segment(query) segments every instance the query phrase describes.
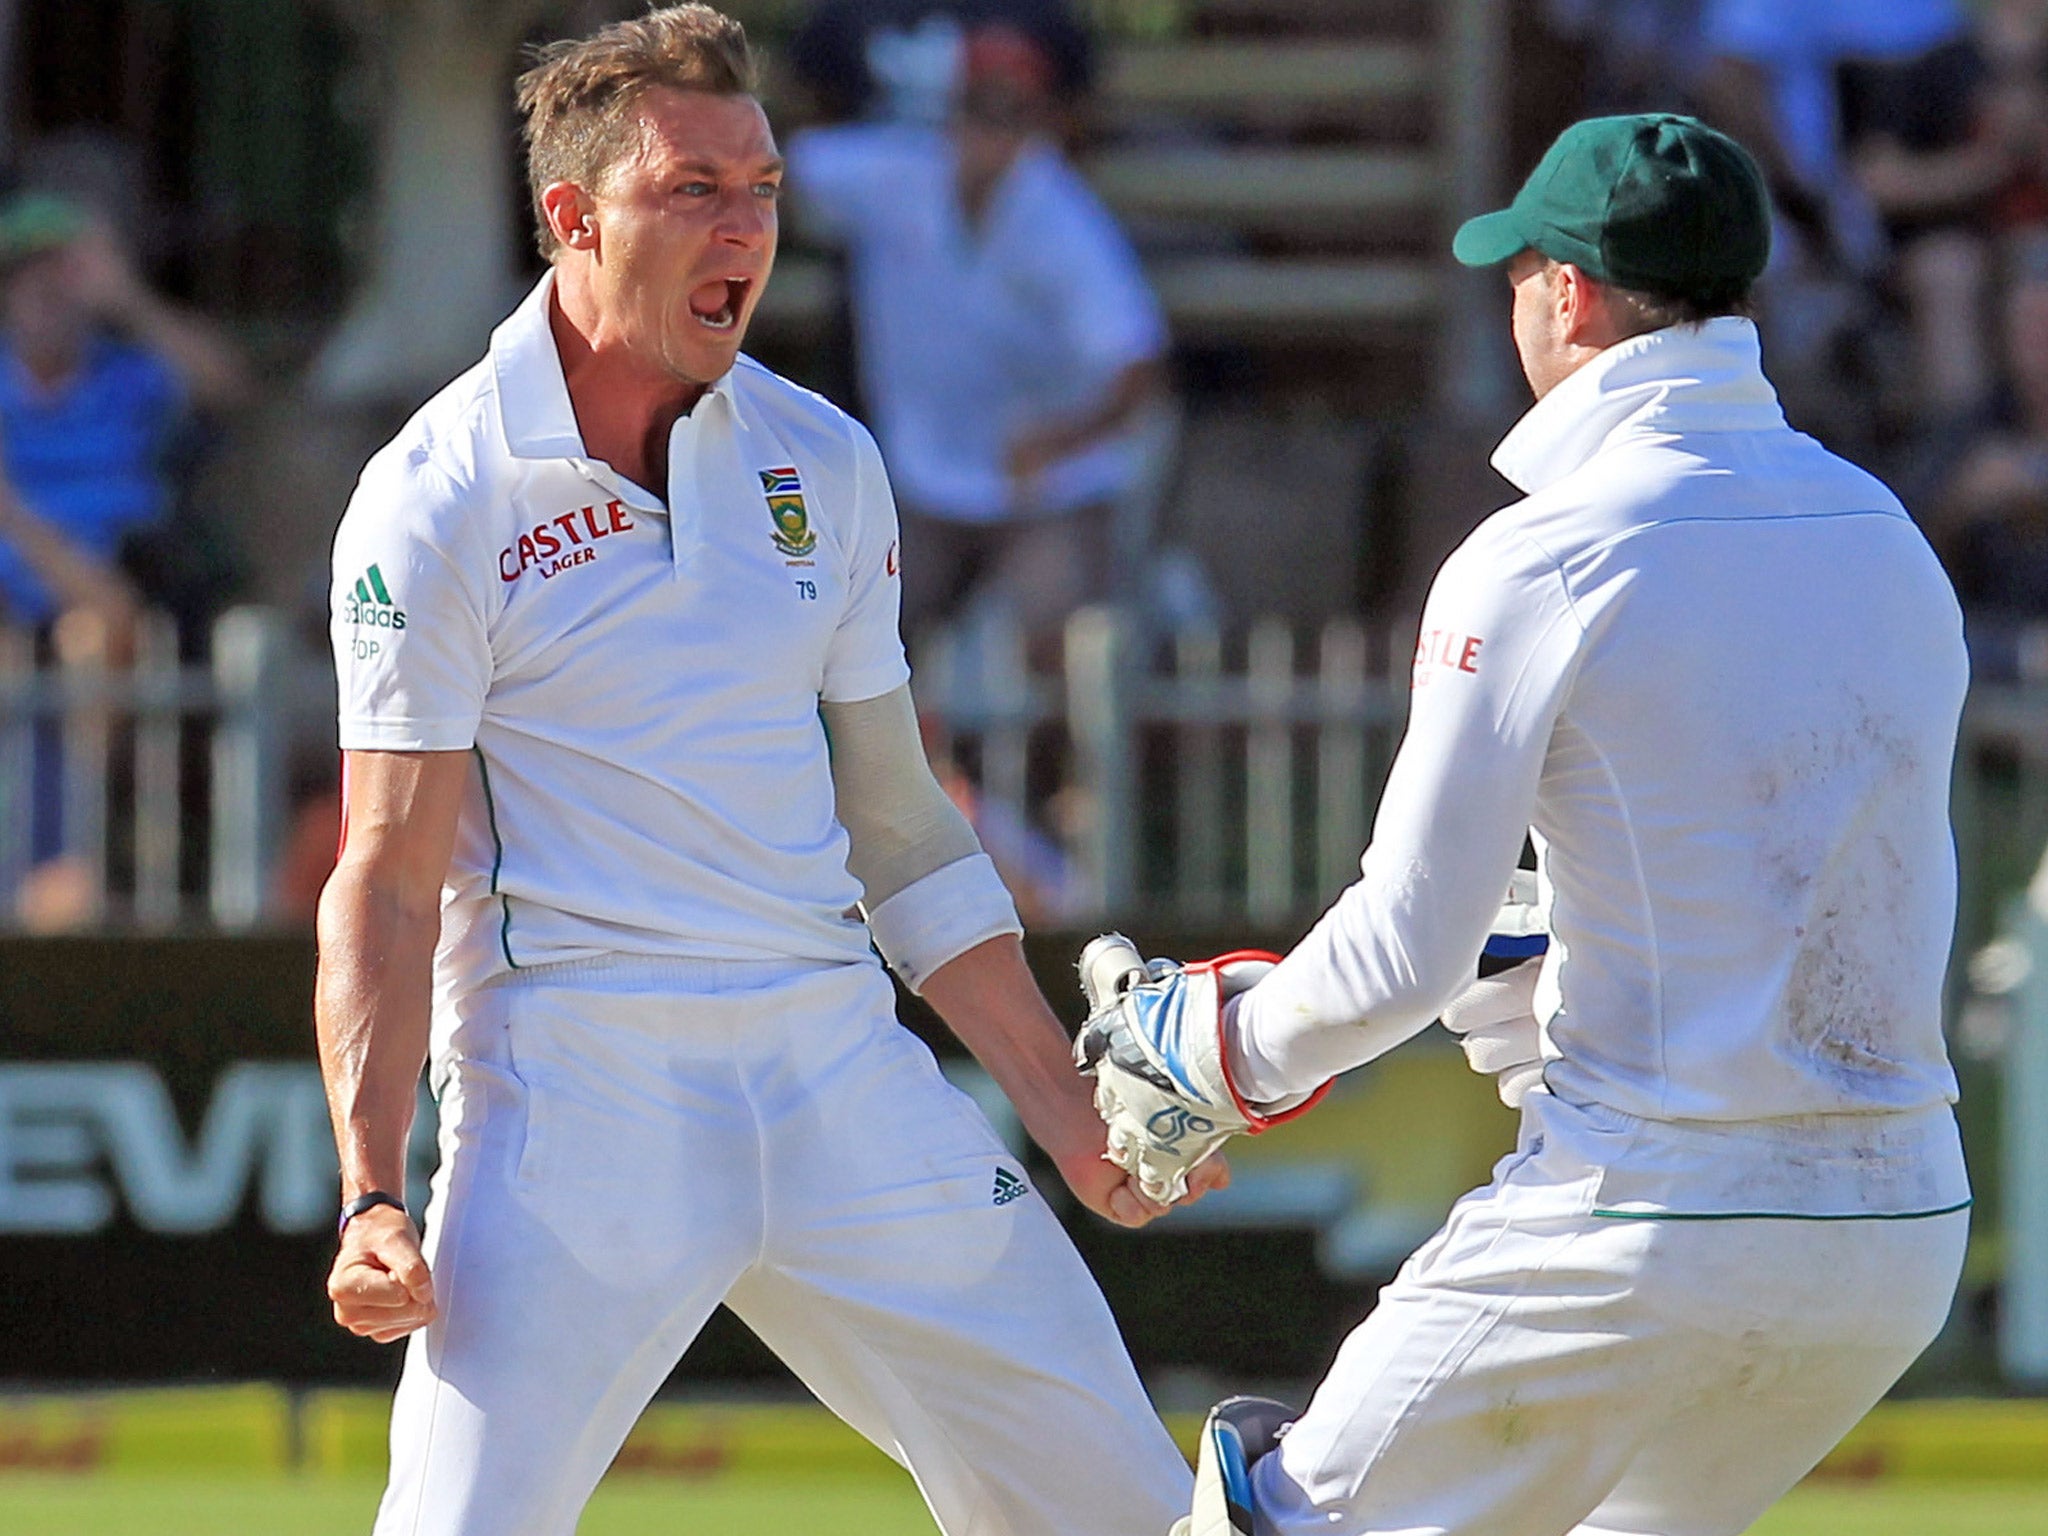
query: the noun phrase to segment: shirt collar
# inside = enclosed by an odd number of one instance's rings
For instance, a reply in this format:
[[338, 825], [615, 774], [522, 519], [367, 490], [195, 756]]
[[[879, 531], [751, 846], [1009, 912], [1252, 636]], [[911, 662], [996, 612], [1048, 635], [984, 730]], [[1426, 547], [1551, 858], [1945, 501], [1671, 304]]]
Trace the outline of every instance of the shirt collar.
[[1785, 419], [1774, 390], [1762, 373], [1758, 333], [1751, 320], [1721, 316], [1698, 326], [1677, 326], [1634, 337], [1608, 348], [1560, 383], [1528, 411], [1500, 443], [1492, 457], [1494, 468], [1526, 494], [1537, 493], [1582, 467], [1618, 437], [1635, 433], [1762, 431], [1785, 428]]
[[[568, 459], [584, 465], [588, 458], [573, 411], [549, 319], [549, 309], [555, 274], [550, 267], [515, 311], [493, 331], [489, 349], [506, 446], [512, 457], [524, 459]], [[734, 406], [734, 371], [730, 370], [707, 389], [705, 400], [722, 399], [728, 409]]]

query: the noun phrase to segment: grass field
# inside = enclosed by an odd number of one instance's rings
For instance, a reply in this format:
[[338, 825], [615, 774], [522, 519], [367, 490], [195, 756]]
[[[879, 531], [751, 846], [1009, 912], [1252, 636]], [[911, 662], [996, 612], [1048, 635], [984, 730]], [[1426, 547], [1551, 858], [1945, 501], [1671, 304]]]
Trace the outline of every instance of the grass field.
[[[0, 1531], [12, 1536], [366, 1536], [378, 1486], [372, 1479], [160, 1478], [9, 1475], [0, 1478]], [[808, 1477], [777, 1485], [750, 1478], [690, 1486], [648, 1478], [616, 1479], [600, 1490], [580, 1528], [580, 1536], [784, 1536], [793, 1531], [823, 1531], [835, 1536], [931, 1536], [932, 1526], [907, 1479]], [[2048, 1485], [1900, 1483], [1875, 1486], [1803, 1486], [1754, 1528], [1755, 1536], [2048, 1536]]]

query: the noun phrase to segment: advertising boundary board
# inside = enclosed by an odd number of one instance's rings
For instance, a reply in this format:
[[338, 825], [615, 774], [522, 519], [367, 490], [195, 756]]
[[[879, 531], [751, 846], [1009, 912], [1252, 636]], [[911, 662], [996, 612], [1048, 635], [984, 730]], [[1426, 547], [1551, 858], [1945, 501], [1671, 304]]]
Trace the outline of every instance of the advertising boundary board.
[[[304, 935], [0, 941], [0, 1284], [11, 1326], [0, 1330], [0, 1381], [69, 1383], [263, 1379], [302, 1383], [389, 1382], [398, 1354], [351, 1338], [332, 1325], [321, 1284], [333, 1247], [334, 1161], [312, 1047], [313, 944]], [[1248, 1169], [1230, 1199], [1141, 1234], [1127, 1234], [1075, 1209], [1050, 1167], [1028, 1160], [1031, 1181], [1062, 1214], [1116, 1309], [1142, 1368], [1312, 1376], [1411, 1243], [1512, 1137], [1481, 1086], [1462, 1079], [1456, 1089], [1485, 1116], [1469, 1149], [1419, 1208], [1357, 1215], [1360, 1180], [1331, 1162]], [[681, 1374], [691, 1382], [779, 1379], [780, 1367], [734, 1321], [721, 1315], [692, 1350]], [[1054, 1005], [1079, 1018], [1073, 959], [1087, 935], [1047, 934], [1029, 940], [1031, 962]], [[1193, 954], [1280, 935], [1139, 933], [1158, 952]], [[914, 998], [903, 1016], [974, 1089], [974, 1069]], [[432, 1166], [431, 1117], [423, 1114], [415, 1140], [415, 1192]], [[1189, 1326], [1207, 1297], [1214, 1327]]]

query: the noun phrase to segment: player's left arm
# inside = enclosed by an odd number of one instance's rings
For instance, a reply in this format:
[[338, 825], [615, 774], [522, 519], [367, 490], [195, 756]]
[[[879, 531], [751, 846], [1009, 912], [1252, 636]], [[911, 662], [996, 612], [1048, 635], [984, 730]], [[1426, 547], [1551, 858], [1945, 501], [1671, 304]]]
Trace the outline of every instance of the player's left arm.
[[[940, 786], [923, 751], [897, 627], [899, 583], [895, 568], [896, 514], [879, 452], [867, 431], [851, 424], [856, 504], [847, 536], [850, 596], [828, 657], [820, 704], [839, 819], [849, 835], [848, 870], [863, 887], [862, 906], [878, 951], [911, 989], [925, 996], [1013, 1102], [1027, 1130], [1054, 1160], [1071, 1189], [1092, 1210], [1124, 1225], [1139, 1225], [1158, 1213], [1104, 1158], [1107, 1133], [1092, 1108], [1086, 1083], [1072, 1072], [1066, 1031], [1045, 1001], [1023, 960], [1016, 906], [970, 824]], [[1219, 1165], [1200, 1187], [1219, 1183], [1227, 1176]]]
[[1580, 634], [1556, 568], [1541, 552], [1485, 528], [1447, 562], [1433, 587], [1417, 652], [1409, 732], [1396, 756], [1360, 877], [1285, 960], [1244, 953], [1187, 965], [1142, 961], [1126, 940], [1107, 934], [1083, 953], [1083, 976], [1093, 1010], [1077, 1043], [1077, 1063], [1096, 1078], [1096, 1106], [1109, 1128], [1109, 1153], [1156, 1198], [1172, 1198], [1230, 1136], [1255, 1132], [1309, 1107], [1332, 1078], [1383, 1053], [1426, 1026], [1469, 978], [1519, 853]]

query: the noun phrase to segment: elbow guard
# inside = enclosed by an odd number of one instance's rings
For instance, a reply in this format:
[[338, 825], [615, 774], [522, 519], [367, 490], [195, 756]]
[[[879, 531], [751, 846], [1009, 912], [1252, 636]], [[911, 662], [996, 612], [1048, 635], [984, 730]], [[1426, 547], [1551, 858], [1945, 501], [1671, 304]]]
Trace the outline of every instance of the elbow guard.
[[863, 886], [863, 907], [878, 950], [915, 993], [940, 966], [991, 937], [1022, 932], [1015, 905], [969, 823], [936, 780], [925, 757], [907, 686], [869, 701], [823, 704], [838, 814], [849, 838], [848, 868]]

